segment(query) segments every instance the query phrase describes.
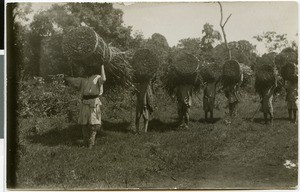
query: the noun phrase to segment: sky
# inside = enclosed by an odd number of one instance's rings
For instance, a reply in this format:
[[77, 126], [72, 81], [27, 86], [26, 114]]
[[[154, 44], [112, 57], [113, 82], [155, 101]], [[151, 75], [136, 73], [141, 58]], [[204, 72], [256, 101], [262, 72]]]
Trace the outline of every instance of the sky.
[[[146, 38], [150, 37], [154, 33], [159, 33], [165, 36], [170, 46], [176, 45], [180, 39], [187, 38], [196, 38], [202, 36], [203, 25], [208, 22], [213, 25], [215, 30], [222, 31], [219, 25], [220, 21], [220, 9], [218, 3], [210, 3], [199, 2], [195, 3], [136, 3], [128, 5], [115, 5], [116, 8], [122, 9], [124, 13], [123, 18], [125, 25], [132, 26], [134, 31], [139, 31], [143, 33]], [[258, 43], [252, 36], [264, 34], [262, 32], [274, 31], [280, 34], [286, 33], [289, 41], [298, 40], [297, 34], [298, 32], [298, 4], [295, 2], [222, 2], [224, 18], [232, 14], [232, 15], [225, 27], [228, 42], [229, 41], [247, 40], [257, 45], [258, 52], [265, 52], [264, 45]]]
[[[203, 25], [208, 22], [213, 25], [215, 30], [222, 31], [219, 25], [220, 21], [220, 9], [218, 3], [209, 3], [199, 2], [189, 3], [185, 2], [161, 3], [134, 3], [130, 2], [123, 4], [115, 3], [113, 7], [121, 9], [124, 13], [123, 15], [124, 25], [133, 27], [133, 34], [135, 31], [142, 32], [145, 38], [149, 38], [154, 33], [159, 33], [165, 36], [170, 46], [176, 45], [180, 39], [187, 38], [197, 38], [202, 36]], [[259, 54], [266, 52], [265, 46], [252, 37], [256, 35], [261, 35], [265, 32], [270, 31], [274, 31], [280, 34], [286, 33], [289, 41], [298, 41], [298, 5], [295, 1], [285, 2], [284, 1], [270, 2], [222, 2], [224, 18], [232, 14], [225, 27], [228, 42], [242, 40], [247, 40], [256, 45]], [[51, 4], [33, 3], [32, 6], [34, 13], [40, 10], [49, 8]]]

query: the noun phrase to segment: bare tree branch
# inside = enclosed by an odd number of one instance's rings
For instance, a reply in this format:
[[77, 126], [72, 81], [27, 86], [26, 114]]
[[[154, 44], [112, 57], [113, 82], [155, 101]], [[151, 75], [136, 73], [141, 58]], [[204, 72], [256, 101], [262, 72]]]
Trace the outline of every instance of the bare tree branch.
[[228, 59], [231, 60], [231, 50], [229, 48], [227, 41], [225, 30], [225, 26], [232, 14], [229, 15], [226, 20], [224, 24], [223, 23], [223, 10], [222, 5], [219, 1], [218, 3], [220, 7], [220, 12], [221, 16], [220, 21], [220, 26], [223, 34], [224, 40], [228, 55]]
[[223, 26], [225, 27], [225, 26], [227, 22], [231, 16], [233, 14], [230, 14], [226, 20]]
[[220, 21], [220, 27], [223, 28], [223, 23], [222, 25], [223, 21], [223, 13], [222, 6], [220, 2], [218, 2], [218, 3], [220, 7], [221, 18]]

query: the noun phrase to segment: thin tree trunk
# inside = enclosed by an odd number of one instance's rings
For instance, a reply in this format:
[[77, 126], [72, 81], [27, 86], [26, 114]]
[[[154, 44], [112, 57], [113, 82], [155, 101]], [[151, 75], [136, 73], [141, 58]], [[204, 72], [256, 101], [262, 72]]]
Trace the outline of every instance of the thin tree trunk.
[[229, 15], [223, 25], [223, 11], [222, 6], [220, 2], [218, 2], [218, 3], [220, 7], [221, 18], [220, 21], [220, 25], [223, 35], [226, 48], [227, 49], [228, 59], [231, 60], [231, 51], [228, 45], [225, 31], [225, 26], [231, 16], [231, 14]]

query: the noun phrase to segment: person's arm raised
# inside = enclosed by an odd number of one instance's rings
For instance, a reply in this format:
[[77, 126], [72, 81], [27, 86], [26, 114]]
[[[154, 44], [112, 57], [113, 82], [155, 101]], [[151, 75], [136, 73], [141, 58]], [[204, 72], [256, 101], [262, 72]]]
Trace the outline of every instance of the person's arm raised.
[[106, 80], [106, 77], [105, 72], [104, 65], [101, 65], [101, 77], [103, 82], [107, 81]]

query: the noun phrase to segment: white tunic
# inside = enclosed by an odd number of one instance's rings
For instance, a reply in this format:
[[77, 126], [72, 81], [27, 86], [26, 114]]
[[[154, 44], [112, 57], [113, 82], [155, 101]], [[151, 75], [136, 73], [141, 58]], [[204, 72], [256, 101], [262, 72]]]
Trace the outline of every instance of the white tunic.
[[[99, 97], [92, 99], [86, 99], [88, 100], [82, 99], [82, 100], [79, 113], [78, 122], [79, 124], [84, 125], [90, 124], [92, 125], [97, 124], [101, 124], [101, 111], [100, 107], [102, 104], [99, 98]], [[88, 78], [75, 78], [69, 77], [65, 79], [72, 85], [80, 90], [82, 96], [93, 96], [97, 95], [99, 96], [102, 95], [103, 91], [103, 86], [104, 80], [102, 79], [100, 75], [94, 75]]]

